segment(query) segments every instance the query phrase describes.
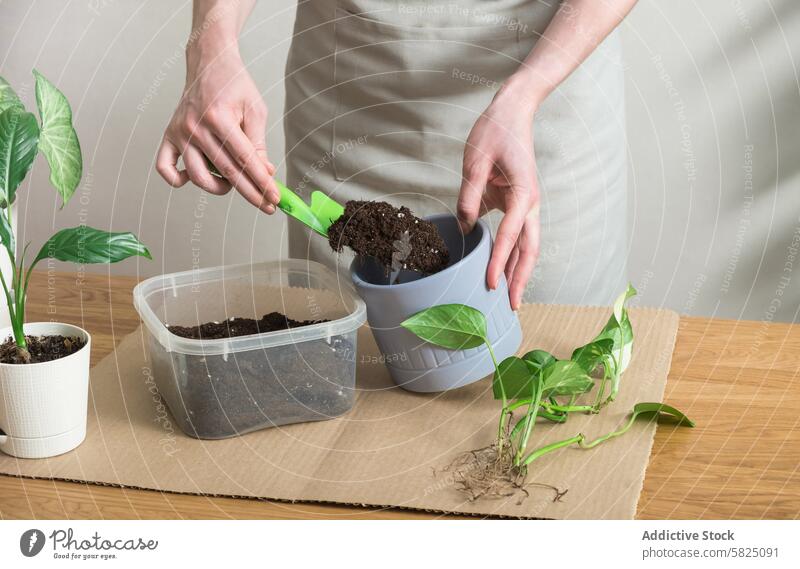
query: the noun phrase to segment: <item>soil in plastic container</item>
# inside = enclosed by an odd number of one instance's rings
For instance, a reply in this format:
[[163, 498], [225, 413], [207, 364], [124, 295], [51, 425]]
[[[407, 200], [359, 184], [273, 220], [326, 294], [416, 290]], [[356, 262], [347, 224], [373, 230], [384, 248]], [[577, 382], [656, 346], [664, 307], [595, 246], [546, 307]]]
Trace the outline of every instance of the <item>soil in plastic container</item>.
[[327, 320], [308, 320], [302, 321], [294, 320], [278, 312], [272, 312], [265, 315], [259, 320], [248, 318], [233, 317], [223, 322], [209, 322], [194, 326], [168, 326], [170, 332], [182, 337], [194, 339], [217, 339], [277, 331], [325, 322]]
[[[272, 426], [333, 418], [347, 412], [353, 406], [354, 386], [341, 385], [345, 379], [354, 377], [355, 356], [352, 344], [342, 336], [331, 337], [282, 346], [231, 353], [227, 355], [185, 356], [152, 349], [154, 372], [157, 378], [175, 378], [168, 381], [159, 381], [159, 388], [181, 428], [190, 436], [207, 439], [225, 438]], [[183, 337], [208, 340], [283, 330], [325, 322], [321, 320], [298, 321], [274, 311], [257, 320], [250, 318], [234, 318], [221, 322], [210, 322], [194, 326], [168, 326], [171, 332]]]

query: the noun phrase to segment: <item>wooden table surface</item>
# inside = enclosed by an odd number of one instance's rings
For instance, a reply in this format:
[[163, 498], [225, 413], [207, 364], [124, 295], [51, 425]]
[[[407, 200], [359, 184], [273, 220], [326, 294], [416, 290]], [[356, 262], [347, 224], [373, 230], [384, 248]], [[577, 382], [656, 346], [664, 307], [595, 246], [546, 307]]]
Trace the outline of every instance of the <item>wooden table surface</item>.
[[[682, 317], [664, 400], [687, 412], [699, 425], [694, 429], [658, 428], [637, 514], [641, 519], [798, 519], [800, 513], [800, 326], [760, 322], [719, 320]], [[381, 509], [313, 504], [294, 504], [257, 500], [193, 496], [56, 481], [36, 480], [0, 476], [0, 519], [74, 519], [249, 518], [356, 518], [381, 519], [442, 517], [434, 514], [395, 509]], [[76, 273], [41, 272], [32, 280], [28, 309], [28, 321], [55, 320], [77, 324], [93, 332], [92, 360], [95, 364], [140, 323], [130, 299], [136, 278], [87, 274], [79, 284]]]

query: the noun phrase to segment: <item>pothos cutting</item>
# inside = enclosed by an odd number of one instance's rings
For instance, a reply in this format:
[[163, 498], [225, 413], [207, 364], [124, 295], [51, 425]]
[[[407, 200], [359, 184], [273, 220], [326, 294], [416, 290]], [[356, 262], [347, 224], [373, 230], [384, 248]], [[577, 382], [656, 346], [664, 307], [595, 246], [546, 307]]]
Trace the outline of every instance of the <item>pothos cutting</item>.
[[[615, 399], [619, 391], [621, 377], [632, 357], [634, 334], [625, 302], [637, 293], [629, 284], [627, 290], [616, 299], [611, 317], [592, 341], [574, 349], [569, 359], [559, 359], [544, 350], [532, 350], [521, 357], [510, 356], [498, 364], [487, 335], [486, 319], [480, 311], [462, 304], [439, 305], [420, 311], [401, 324], [423, 340], [448, 349], [463, 350], [486, 346], [495, 368], [492, 386], [493, 395], [501, 404], [496, 440], [490, 445], [461, 455], [447, 468], [454, 471], [460, 488], [474, 500], [484, 496], [507, 496], [519, 489], [525, 491], [525, 480], [532, 463], [545, 455], [562, 448], [573, 446], [589, 449], [628, 432], [638, 418], [669, 416], [681, 425], [693, 427], [694, 423], [680, 411], [662, 403], [642, 402], [634, 406], [626, 423], [618, 429], [590, 441], [581, 433], [547, 445], [535, 446], [534, 433], [538, 419], [564, 425], [572, 413], [596, 414]], [[555, 487], [543, 485], [555, 489], [557, 501], [564, 494]]]

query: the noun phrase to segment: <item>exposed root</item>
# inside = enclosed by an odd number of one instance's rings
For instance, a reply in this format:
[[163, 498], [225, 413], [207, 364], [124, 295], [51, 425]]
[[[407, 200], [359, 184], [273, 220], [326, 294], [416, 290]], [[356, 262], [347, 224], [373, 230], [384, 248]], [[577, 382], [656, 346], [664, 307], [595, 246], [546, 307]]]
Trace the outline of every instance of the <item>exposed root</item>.
[[482, 448], [461, 453], [447, 466], [440, 470], [451, 475], [456, 489], [466, 495], [470, 501], [476, 501], [483, 498], [490, 499], [508, 498], [519, 494], [518, 506], [530, 495], [527, 487], [535, 487], [545, 488], [554, 491], [553, 502], [559, 502], [567, 492], [549, 484], [538, 482], [526, 482], [527, 469], [514, 466], [513, 462], [515, 451], [507, 438], [499, 452], [497, 443]]
[[18, 358], [24, 363], [30, 363], [31, 359], [30, 352], [25, 348], [17, 346], [16, 350]]

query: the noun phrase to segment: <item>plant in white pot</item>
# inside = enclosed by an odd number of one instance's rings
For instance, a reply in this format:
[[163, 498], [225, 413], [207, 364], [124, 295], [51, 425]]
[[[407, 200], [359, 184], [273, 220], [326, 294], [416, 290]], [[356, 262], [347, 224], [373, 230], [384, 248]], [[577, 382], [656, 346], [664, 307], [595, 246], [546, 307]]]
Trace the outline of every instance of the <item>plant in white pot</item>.
[[0, 77], [0, 240], [11, 262], [10, 279], [0, 272], [0, 280], [12, 325], [0, 330], [0, 451], [22, 458], [40, 458], [62, 454], [78, 446], [85, 438], [91, 337], [83, 329], [69, 324], [45, 322], [25, 323], [26, 294], [33, 270], [39, 261], [47, 258], [83, 264], [116, 262], [135, 255], [151, 258], [148, 249], [131, 233], [112, 233], [84, 226], [61, 230], [53, 235], [26, 266], [25, 258], [29, 243], [25, 245], [18, 257], [12, 222], [12, 211], [17, 189], [31, 167], [40, 150], [50, 167], [50, 180], [65, 205], [74, 193], [82, 176], [82, 157], [69, 103], [61, 92], [34, 70], [36, 99], [40, 121], [28, 111], [7, 82]]

